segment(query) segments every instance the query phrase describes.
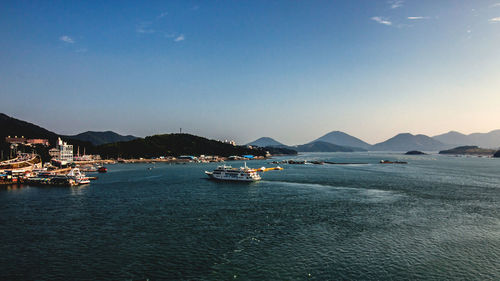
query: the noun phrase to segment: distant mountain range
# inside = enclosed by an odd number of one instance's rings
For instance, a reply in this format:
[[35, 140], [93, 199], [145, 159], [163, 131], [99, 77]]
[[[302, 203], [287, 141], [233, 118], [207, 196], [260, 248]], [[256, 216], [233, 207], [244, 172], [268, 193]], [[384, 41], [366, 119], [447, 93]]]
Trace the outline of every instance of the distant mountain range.
[[300, 152], [349, 152], [362, 151], [366, 151], [366, 150], [358, 147], [354, 147], [342, 146], [327, 142], [321, 141], [316, 141], [311, 143], [295, 146], [289, 148], [294, 149]]
[[[305, 144], [293, 146], [288, 146], [269, 137], [263, 137], [247, 144], [249, 145], [263, 147], [285, 148], [303, 152], [321, 152], [376, 151], [408, 151], [412, 150], [429, 151], [436, 151], [448, 149], [458, 146], [472, 145], [484, 148], [492, 148], [496, 149], [500, 147], [500, 130], [495, 130], [488, 133], [477, 133], [466, 135], [453, 131], [444, 134], [431, 137], [424, 135], [415, 135], [408, 133], [399, 134], [383, 142], [371, 145], [357, 138], [343, 132], [337, 131], [332, 131], [313, 141]], [[92, 147], [100, 146], [104, 144], [119, 142], [128, 142], [139, 139], [131, 135], [123, 136], [111, 131], [101, 132], [94, 132], [90, 131], [72, 136], [68, 136], [60, 135], [33, 124], [10, 117], [0, 112], [0, 136], [3, 141], [6, 136], [23, 136], [29, 138], [47, 138], [51, 144], [54, 144], [57, 138], [60, 137], [72, 144], [81, 148], [87, 147], [87, 152], [92, 153]]]
[[311, 142], [312, 143], [320, 141], [335, 144], [341, 146], [353, 147], [357, 148], [361, 148], [365, 150], [370, 149], [371, 145], [357, 138], [343, 132], [339, 131], [333, 131], [329, 133], [328, 133], [321, 137]]
[[292, 146], [287, 146], [268, 137], [259, 139], [251, 143], [259, 143], [263, 146], [274, 146], [285, 147], [296, 150], [300, 152], [340, 152], [363, 151], [408, 151], [412, 150], [435, 151], [451, 148], [455, 145], [446, 144], [425, 135], [414, 135], [407, 133], [399, 134], [383, 142], [371, 145], [357, 138], [343, 132], [337, 131], [333, 131], [307, 144]]
[[407, 151], [411, 150], [430, 151], [438, 151], [444, 149], [450, 148], [450, 146], [432, 138], [421, 134], [415, 135], [408, 133], [403, 133], [395, 136], [383, 142], [374, 145], [368, 150], [375, 151]]
[[[312, 142], [306, 144], [293, 146], [288, 146], [273, 139], [269, 137], [263, 137], [247, 144], [248, 145], [261, 147], [272, 148], [281, 148], [293, 150], [300, 152], [346, 152], [363, 151], [367, 151], [364, 149], [359, 147], [355, 147], [340, 145], [326, 141], [322, 141], [316, 140]], [[342, 143], [348, 143], [347, 141]], [[337, 132], [343, 134], [342, 132]], [[346, 134], [346, 136], [350, 136]]]
[[66, 136], [67, 138], [90, 142], [95, 145], [100, 145], [109, 143], [120, 142], [124, 142], [132, 140], [137, 139], [137, 137], [130, 135], [124, 136], [116, 133], [112, 131], [99, 132], [93, 131], [86, 131], [88, 132], [81, 133], [77, 135], [71, 136]]
[[[329, 152], [352, 151], [361, 151], [365, 150], [372, 151], [409, 151], [413, 150], [428, 151], [438, 151], [452, 148], [458, 146], [471, 145], [478, 146], [482, 148], [489, 148], [498, 149], [500, 146], [500, 130], [495, 130], [488, 133], [476, 133], [465, 135], [455, 131], [451, 131], [448, 133], [431, 137], [421, 134], [415, 135], [408, 133], [401, 133], [385, 141], [372, 145], [369, 144], [360, 139], [339, 131], [333, 131], [309, 143], [295, 146], [287, 146], [268, 137], [260, 139], [252, 143], [260, 142], [261, 146], [270, 146], [285, 147], [304, 152]], [[324, 143], [334, 144], [336, 146], [328, 146]]]
[[433, 138], [444, 143], [455, 145], [459, 145], [463, 146], [468, 145], [477, 146], [485, 148], [500, 148], [500, 130], [495, 130], [488, 133], [475, 133], [467, 135], [455, 131], [451, 131], [447, 133], [435, 136]]

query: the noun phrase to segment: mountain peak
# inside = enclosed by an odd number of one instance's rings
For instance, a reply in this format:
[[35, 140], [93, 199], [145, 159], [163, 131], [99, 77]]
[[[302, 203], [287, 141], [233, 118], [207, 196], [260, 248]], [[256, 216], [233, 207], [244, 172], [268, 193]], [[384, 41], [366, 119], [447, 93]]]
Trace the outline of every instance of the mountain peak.
[[277, 141], [272, 138], [268, 137], [262, 137], [258, 139], [247, 144], [247, 145], [263, 147], [274, 146], [284, 146], [284, 144]]
[[352, 147], [342, 146], [323, 141], [315, 141], [313, 142], [301, 145], [294, 147], [297, 151], [304, 152], [347, 152], [362, 151], [366, 151], [366, 150], [356, 147]]
[[372, 147], [372, 150], [377, 151], [408, 151], [412, 150], [427, 151], [437, 151], [443, 149], [448, 148], [448, 146], [428, 136], [422, 134], [414, 135], [410, 133], [401, 133], [383, 142], [376, 144]]
[[371, 145], [365, 142], [358, 138], [352, 136], [348, 134], [341, 131], [332, 131], [328, 133], [317, 139], [309, 143], [320, 142], [318, 141], [334, 144], [339, 146], [356, 147], [364, 149], [368, 149]]
[[416, 136], [408, 132], [406, 133], [400, 133], [393, 137], [411, 137]]
[[494, 130], [487, 133], [474, 133], [467, 135], [457, 132], [453, 131], [443, 134], [435, 136], [433, 138], [444, 143], [456, 146], [475, 145], [484, 148], [496, 148], [500, 147], [500, 130]]

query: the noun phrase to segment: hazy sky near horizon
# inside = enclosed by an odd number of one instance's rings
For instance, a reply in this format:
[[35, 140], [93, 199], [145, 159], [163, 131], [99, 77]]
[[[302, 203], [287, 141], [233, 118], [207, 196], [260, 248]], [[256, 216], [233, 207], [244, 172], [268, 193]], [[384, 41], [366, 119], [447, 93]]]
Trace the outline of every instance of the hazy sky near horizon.
[[288, 145], [308, 142], [332, 130], [340, 130], [374, 144], [402, 132], [420, 133], [432, 136], [454, 129], [463, 133], [486, 132], [500, 128], [500, 0], [482, 1], [469, 0], [319, 1], [251, 1], [0, 1], [0, 112], [31, 122], [61, 134], [74, 134], [89, 130], [108, 130], [140, 136], [182, 131], [217, 139], [233, 139], [242, 144], [263, 136], [269, 136]]

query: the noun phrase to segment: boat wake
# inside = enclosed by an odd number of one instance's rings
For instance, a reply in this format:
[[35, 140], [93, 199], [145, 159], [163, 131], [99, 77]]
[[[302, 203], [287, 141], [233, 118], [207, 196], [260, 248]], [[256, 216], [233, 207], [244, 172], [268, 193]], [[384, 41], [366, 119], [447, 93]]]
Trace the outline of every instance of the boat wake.
[[261, 183], [268, 183], [274, 185], [278, 185], [296, 188], [301, 188], [312, 189], [323, 192], [328, 192], [333, 193], [339, 198], [346, 198], [354, 200], [361, 200], [373, 202], [377, 202], [384, 203], [393, 202], [399, 199], [405, 195], [393, 191], [369, 188], [355, 187], [337, 186], [325, 184], [315, 183], [290, 182], [286, 181], [272, 181], [266, 180]]

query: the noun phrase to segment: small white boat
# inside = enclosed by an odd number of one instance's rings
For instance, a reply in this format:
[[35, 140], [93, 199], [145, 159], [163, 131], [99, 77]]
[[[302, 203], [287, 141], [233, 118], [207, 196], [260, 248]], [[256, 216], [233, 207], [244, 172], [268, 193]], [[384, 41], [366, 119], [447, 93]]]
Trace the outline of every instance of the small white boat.
[[75, 181], [77, 185], [89, 184], [90, 183], [90, 179], [77, 168], [73, 168], [67, 175], [67, 176]]
[[247, 167], [246, 162], [244, 167], [237, 168], [233, 168], [225, 165], [219, 166], [212, 172], [204, 171], [211, 179], [219, 180], [232, 181], [240, 181], [251, 182], [261, 180], [261, 176], [256, 172], [258, 170]]

